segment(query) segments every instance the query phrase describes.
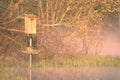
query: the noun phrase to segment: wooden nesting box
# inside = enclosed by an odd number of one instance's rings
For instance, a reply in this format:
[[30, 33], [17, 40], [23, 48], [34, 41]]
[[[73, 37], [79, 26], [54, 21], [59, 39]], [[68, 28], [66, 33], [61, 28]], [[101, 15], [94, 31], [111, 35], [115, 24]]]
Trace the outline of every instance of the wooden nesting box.
[[35, 15], [30, 14], [26, 14], [25, 17], [25, 33], [28, 34], [36, 34], [36, 28], [37, 20]]

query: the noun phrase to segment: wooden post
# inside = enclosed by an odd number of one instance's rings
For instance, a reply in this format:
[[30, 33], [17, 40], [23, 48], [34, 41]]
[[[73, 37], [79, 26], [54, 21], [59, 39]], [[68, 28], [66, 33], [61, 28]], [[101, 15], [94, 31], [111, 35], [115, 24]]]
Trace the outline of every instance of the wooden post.
[[119, 26], [119, 31], [120, 29], [120, 11], [119, 14], [119, 24], [118, 22]]
[[[32, 53], [30, 52], [30, 80], [32, 80]], [[30, 37], [30, 45], [29, 46], [30, 46], [30, 49], [32, 49], [32, 38]], [[31, 50], [30, 51], [31, 51]]]

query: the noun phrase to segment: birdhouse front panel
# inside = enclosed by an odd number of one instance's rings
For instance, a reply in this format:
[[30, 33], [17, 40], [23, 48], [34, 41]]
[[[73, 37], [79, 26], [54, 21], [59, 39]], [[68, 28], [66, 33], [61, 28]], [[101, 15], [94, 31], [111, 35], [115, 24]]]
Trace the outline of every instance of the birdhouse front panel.
[[25, 33], [28, 34], [36, 34], [36, 18], [35, 17], [25, 16]]

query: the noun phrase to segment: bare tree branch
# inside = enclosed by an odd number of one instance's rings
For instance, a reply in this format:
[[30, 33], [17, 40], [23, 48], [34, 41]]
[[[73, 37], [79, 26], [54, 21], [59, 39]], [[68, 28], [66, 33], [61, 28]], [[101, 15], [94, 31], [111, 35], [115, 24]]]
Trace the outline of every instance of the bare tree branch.
[[2, 16], [0, 18], [1, 19], [5, 16], [8, 11], [13, 4], [13, 0], [11, 0], [9, 5], [5, 11], [6, 12], [2, 13]]
[[0, 29], [11, 31], [16, 32], [20, 32], [24, 33], [24, 31], [23, 30], [11, 29], [4, 28], [0, 26]]
[[58, 23], [60, 24], [68, 11], [70, 10], [70, 9], [69, 5], [66, 10], [63, 14], [59, 22]]
[[19, 46], [24, 47], [26, 47], [24, 45], [19, 42], [18, 42], [14, 39], [8, 36], [1, 32], [0, 33], [0, 34], [6, 38], [7, 38], [12, 41], [19, 45]]

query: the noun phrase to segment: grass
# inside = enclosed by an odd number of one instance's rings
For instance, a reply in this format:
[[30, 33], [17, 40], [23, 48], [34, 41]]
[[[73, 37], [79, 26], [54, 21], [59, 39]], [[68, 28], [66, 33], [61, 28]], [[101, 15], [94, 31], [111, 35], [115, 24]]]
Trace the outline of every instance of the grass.
[[[33, 63], [32, 61], [33, 64], [33, 67], [120, 67], [120, 57], [105, 56], [95, 55], [78, 55], [76, 56], [56, 56], [48, 58], [41, 58], [38, 60], [37, 58], [37, 61], [34, 57], [33, 59]], [[20, 60], [16, 62], [12, 62], [0, 60], [0, 67], [6, 67], [4, 66], [8, 67], [12, 66], [21, 67], [25, 67], [29, 66], [29, 56], [27, 61], [24, 60]]]
[[34, 63], [34, 66], [39, 67], [120, 67], [120, 58], [118, 57], [105, 56], [95, 55], [79, 55], [81, 56], [73, 57], [60, 57], [62, 56], [55, 57], [48, 59], [50, 58], [44, 59], [42, 59], [36, 63]]

